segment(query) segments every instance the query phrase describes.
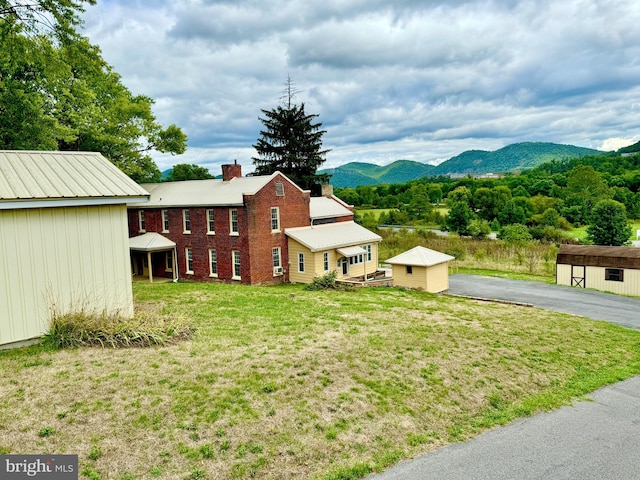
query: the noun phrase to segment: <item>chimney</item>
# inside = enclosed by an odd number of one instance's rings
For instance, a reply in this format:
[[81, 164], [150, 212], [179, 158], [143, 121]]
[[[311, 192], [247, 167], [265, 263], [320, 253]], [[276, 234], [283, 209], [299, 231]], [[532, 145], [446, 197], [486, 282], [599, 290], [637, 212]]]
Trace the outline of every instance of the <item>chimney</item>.
[[333, 196], [333, 185], [329, 184], [322, 184], [321, 187], [321, 196], [328, 197], [330, 197], [329, 198]]
[[237, 164], [237, 160], [234, 160], [234, 164], [226, 164], [222, 165], [222, 176], [223, 181], [229, 181], [234, 178], [238, 178], [242, 177], [242, 170], [241, 165]]

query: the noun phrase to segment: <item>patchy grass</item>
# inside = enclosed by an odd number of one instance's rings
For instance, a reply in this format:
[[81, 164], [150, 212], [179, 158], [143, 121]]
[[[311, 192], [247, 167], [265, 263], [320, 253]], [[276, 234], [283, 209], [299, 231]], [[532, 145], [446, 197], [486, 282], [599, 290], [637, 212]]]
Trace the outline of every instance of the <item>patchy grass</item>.
[[599, 387], [640, 373], [640, 333], [600, 322], [529, 308], [480, 302], [399, 289], [362, 289], [350, 291], [305, 291], [302, 286], [252, 287], [220, 284], [134, 284], [137, 307], [153, 306], [162, 315], [188, 318], [198, 328], [194, 338], [174, 345], [126, 349], [78, 348], [52, 351], [39, 347], [0, 352], [0, 450], [4, 453], [78, 453], [82, 478], [121, 479], [188, 479], [271, 478], [354, 479], [450, 442], [461, 441], [495, 425], [565, 404]]

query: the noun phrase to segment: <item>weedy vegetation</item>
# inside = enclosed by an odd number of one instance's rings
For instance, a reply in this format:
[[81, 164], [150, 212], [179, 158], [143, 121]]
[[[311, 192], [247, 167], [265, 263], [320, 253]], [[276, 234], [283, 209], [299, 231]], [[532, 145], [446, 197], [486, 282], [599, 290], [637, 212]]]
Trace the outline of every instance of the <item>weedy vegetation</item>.
[[393, 288], [309, 291], [298, 285], [260, 287], [220, 284], [134, 284], [137, 307], [164, 318], [184, 318], [195, 331], [191, 339], [143, 348], [100, 348], [84, 346], [62, 349], [38, 346], [0, 352], [0, 453], [77, 453], [81, 479], [205, 479], [265, 478], [355, 479], [443, 445], [467, 439], [490, 427], [571, 402], [599, 387], [640, 373], [640, 333], [597, 321], [530, 308], [482, 302]]

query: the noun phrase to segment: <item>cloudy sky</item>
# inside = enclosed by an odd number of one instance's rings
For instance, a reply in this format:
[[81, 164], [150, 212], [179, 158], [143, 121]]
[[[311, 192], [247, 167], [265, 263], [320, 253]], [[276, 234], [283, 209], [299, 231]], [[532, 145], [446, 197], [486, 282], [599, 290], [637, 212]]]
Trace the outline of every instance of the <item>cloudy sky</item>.
[[502, 0], [484, 1], [446, 0], [98, 0], [98, 5], [86, 8], [84, 33], [101, 48], [105, 59], [122, 75], [123, 83], [133, 92], [155, 98], [155, 113], [162, 124], [178, 124], [189, 136], [187, 153], [177, 157], [159, 155], [154, 157], [162, 171], [176, 163], [198, 163], [219, 175], [220, 165], [237, 159], [247, 173], [253, 169], [251, 159], [260, 130], [259, 111], [279, 105], [288, 75], [299, 92], [295, 99], [305, 103], [307, 113], [317, 113], [325, 131], [324, 146], [331, 149], [324, 167], [332, 167], [352, 161], [386, 164], [401, 158], [436, 164], [469, 149], [494, 150], [515, 142], [544, 141], [611, 150], [640, 140], [640, 10], [630, 0]]

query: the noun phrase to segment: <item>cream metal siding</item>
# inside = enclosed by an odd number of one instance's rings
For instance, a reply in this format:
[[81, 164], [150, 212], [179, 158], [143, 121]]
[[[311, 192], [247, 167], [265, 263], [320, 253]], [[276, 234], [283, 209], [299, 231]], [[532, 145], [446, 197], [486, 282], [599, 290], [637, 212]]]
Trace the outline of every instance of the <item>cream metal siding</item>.
[[[636, 296], [640, 296], [640, 270], [634, 269], [623, 269], [624, 273], [622, 282], [605, 280], [605, 273], [606, 267], [586, 266], [585, 273], [584, 287], [619, 294]], [[556, 268], [556, 280], [558, 285], [572, 285], [572, 265], [558, 264]], [[581, 277], [582, 267], [577, 272], [574, 266], [574, 274], [579, 273]]]
[[115, 205], [28, 209], [20, 210], [0, 210], [0, 226], [2, 237], [0, 245], [0, 304], [5, 306], [0, 325], [0, 345], [38, 337], [47, 331], [52, 314], [81, 311], [133, 316], [133, 307], [126, 208], [125, 204]]
[[622, 282], [605, 280], [605, 267], [598, 267], [588, 266], [586, 269], [586, 288], [590, 288], [613, 293], [629, 295], [640, 296], [640, 271], [633, 269], [623, 269], [624, 273]]

